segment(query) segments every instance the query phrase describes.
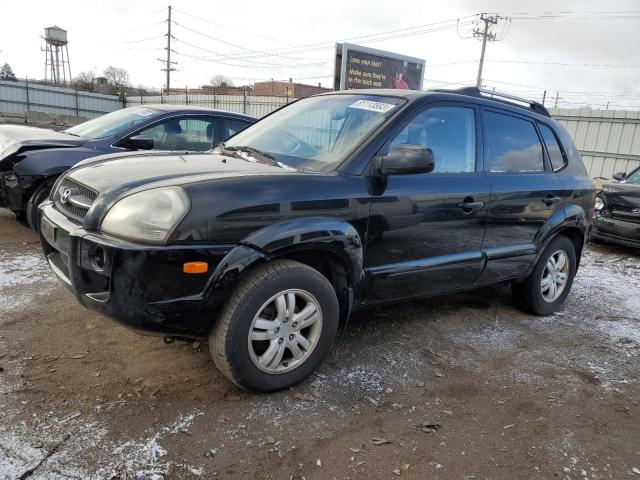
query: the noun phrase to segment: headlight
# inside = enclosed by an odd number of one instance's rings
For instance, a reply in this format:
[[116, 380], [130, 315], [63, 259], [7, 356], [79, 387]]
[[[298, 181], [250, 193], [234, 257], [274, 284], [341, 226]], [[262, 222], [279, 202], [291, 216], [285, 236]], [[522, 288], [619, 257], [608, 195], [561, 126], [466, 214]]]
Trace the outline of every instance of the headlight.
[[595, 205], [594, 207], [596, 211], [599, 211], [605, 208], [605, 204], [603, 200], [600, 196], [597, 196], [595, 200]]
[[124, 198], [116, 203], [108, 212], [104, 218], [100, 227], [103, 232], [129, 239], [146, 241], [152, 243], [164, 243], [173, 229], [186, 214], [190, 207], [189, 198], [181, 187], [164, 187], [136, 193]]

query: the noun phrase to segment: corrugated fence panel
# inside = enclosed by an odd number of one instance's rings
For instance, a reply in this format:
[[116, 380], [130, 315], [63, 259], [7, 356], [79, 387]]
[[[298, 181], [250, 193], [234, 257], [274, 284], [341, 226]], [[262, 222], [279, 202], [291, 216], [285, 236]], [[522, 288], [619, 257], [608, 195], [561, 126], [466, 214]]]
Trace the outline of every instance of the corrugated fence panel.
[[566, 128], [581, 152], [584, 163], [591, 177], [610, 179], [615, 172], [628, 172], [640, 166], [640, 112], [636, 111], [619, 110], [561, 109], [551, 109], [551, 115]]
[[0, 111], [17, 113], [28, 111], [36, 111], [72, 115], [91, 118], [122, 108], [122, 102], [119, 97], [81, 91], [77, 91], [73, 89], [56, 87], [30, 83], [23, 81], [12, 82], [8, 81], [0, 81]]

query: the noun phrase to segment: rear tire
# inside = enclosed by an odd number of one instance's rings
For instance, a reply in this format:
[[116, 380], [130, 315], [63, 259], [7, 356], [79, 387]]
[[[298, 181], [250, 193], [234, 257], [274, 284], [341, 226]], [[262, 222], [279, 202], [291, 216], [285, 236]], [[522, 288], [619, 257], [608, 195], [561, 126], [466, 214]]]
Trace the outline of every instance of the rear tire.
[[528, 278], [522, 282], [512, 284], [512, 295], [517, 306], [527, 311], [540, 315], [550, 314], [560, 309], [571, 289], [576, 271], [576, 253], [574, 243], [564, 235], [557, 235], [545, 249], [539, 259], [534, 270]]
[[242, 280], [229, 300], [209, 337], [209, 345], [212, 358], [223, 374], [238, 386], [251, 391], [268, 392], [283, 389], [301, 382], [317, 368], [328, 353], [338, 328], [339, 311], [336, 293], [327, 278], [317, 271], [301, 263], [290, 260], [275, 260], [259, 267]]
[[24, 216], [31, 229], [37, 232], [39, 231], [38, 218], [38, 208], [49, 196], [52, 187], [50, 183], [45, 183], [37, 188], [36, 191], [32, 194], [27, 203]]

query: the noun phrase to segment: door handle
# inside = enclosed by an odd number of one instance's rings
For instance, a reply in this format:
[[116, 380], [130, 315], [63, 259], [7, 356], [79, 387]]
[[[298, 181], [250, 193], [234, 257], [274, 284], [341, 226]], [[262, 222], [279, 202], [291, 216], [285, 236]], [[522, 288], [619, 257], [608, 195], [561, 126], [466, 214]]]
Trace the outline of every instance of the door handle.
[[560, 203], [562, 200], [562, 198], [549, 194], [542, 200], [543, 202], [546, 206], [550, 206], [556, 203]]
[[480, 209], [484, 206], [484, 202], [480, 201], [473, 201], [471, 198], [470, 201], [464, 201], [458, 204], [458, 207], [462, 208], [464, 213], [468, 214], [471, 213], [476, 210]]

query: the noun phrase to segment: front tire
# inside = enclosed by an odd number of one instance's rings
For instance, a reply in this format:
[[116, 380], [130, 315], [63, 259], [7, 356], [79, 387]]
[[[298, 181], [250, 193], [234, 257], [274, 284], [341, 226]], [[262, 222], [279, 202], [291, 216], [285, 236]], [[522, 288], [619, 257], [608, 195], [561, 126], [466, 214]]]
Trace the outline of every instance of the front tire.
[[301, 382], [319, 366], [328, 352], [337, 332], [339, 316], [338, 301], [332, 285], [321, 273], [301, 263], [290, 260], [276, 260], [259, 267], [248, 275], [240, 284], [232, 295], [209, 338], [209, 345], [212, 358], [223, 374], [241, 388], [254, 391], [267, 392], [283, 389]]
[[555, 312], [560, 309], [570, 291], [576, 272], [576, 253], [574, 243], [564, 235], [557, 235], [544, 250], [531, 274], [525, 281], [512, 284], [512, 294], [515, 302], [520, 308], [539, 315], [545, 315]]
[[48, 182], [43, 185], [39, 186], [29, 199], [25, 209], [25, 216], [26, 220], [31, 229], [37, 232], [39, 231], [38, 218], [38, 208], [49, 196], [52, 186]]

